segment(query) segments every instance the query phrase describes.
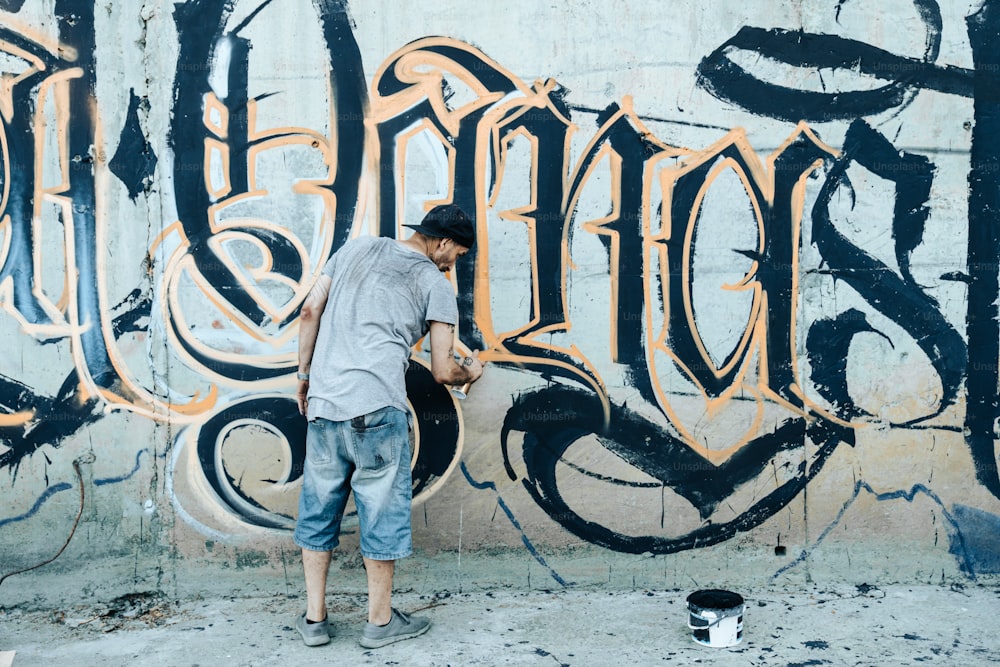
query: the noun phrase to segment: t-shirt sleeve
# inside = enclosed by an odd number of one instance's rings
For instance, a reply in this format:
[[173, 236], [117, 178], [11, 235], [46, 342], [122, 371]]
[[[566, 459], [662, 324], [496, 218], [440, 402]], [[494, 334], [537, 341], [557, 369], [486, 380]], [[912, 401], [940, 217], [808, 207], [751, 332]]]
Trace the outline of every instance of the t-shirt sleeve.
[[427, 322], [435, 321], [453, 325], [458, 325], [458, 311], [456, 297], [451, 283], [439, 274], [434, 276], [429, 294], [428, 305], [425, 318]]
[[332, 278], [334, 274], [334, 271], [337, 258], [337, 253], [333, 253], [335, 254], [329, 258], [323, 268], [321, 273]]

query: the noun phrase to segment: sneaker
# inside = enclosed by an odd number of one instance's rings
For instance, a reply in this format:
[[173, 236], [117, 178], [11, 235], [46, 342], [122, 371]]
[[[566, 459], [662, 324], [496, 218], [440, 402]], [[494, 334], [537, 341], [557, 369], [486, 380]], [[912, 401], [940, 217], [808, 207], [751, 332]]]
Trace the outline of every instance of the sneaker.
[[307, 623], [305, 612], [297, 620], [295, 626], [307, 646], [317, 646], [329, 643], [332, 634], [327, 618], [317, 623]]
[[369, 648], [378, 648], [394, 642], [416, 637], [427, 631], [431, 624], [430, 620], [424, 617], [410, 616], [392, 608], [392, 615], [389, 623], [383, 627], [367, 622], [359, 642], [362, 647]]

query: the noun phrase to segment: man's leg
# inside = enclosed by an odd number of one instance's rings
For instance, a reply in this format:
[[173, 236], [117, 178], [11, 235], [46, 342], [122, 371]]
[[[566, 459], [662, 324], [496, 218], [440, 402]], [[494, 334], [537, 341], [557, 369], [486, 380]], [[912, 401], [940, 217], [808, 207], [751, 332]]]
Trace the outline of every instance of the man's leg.
[[364, 556], [364, 563], [367, 575], [368, 587], [368, 622], [377, 625], [386, 625], [391, 619], [391, 599], [394, 571], [394, 560], [383, 561], [370, 559]]
[[432, 624], [428, 618], [414, 616], [391, 609], [391, 597], [395, 560], [374, 560], [364, 557], [368, 581], [369, 601], [369, 620], [359, 640], [361, 646], [367, 648], [377, 648], [395, 642], [416, 637], [426, 632]]
[[327, 620], [326, 587], [332, 549], [338, 547], [340, 526], [349, 491], [348, 480], [354, 467], [341, 456], [344, 440], [342, 423], [329, 421], [322, 418], [309, 421], [306, 439], [306, 459], [304, 463], [298, 515], [293, 540], [301, 548], [307, 599], [307, 612], [296, 619], [295, 626], [308, 647], [330, 643], [330, 627]]
[[352, 481], [360, 524], [360, 547], [364, 560], [368, 585], [368, 605], [369, 617], [359, 642], [364, 648], [375, 648], [423, 634], [430, 626], [430, 620], [410, 616], [392, 609], [392, 595], [395, 561], [412, 554], [411, 525], [412, 479], [409, 466], [411, 457], [406, 413], [395, 408], [385, 408], [365, 416], [364, 428], [354, 431], [357, 471]]
[[328, 570], [331, 559], [331, 551], [315, 551], [303, 548], [302, 556], [307, 596], [307, 607], [306, 618], [310, 621], [321, 621], [326, 618], [326, 606], [325, 599]]

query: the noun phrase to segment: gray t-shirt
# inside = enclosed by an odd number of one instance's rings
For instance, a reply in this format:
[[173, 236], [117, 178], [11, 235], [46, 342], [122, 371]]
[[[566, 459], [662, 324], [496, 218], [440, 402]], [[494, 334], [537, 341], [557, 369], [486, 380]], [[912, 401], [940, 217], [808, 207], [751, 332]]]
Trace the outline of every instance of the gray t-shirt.
[[388, 406], [407, 411], [405, 377], [412, 346], [428, 332], [431, 320], [457, 325], [458, 313], [455, 293], [451, 284], [430, 259], [392, 239], [366, 236], [349, 241], [324, 266], [323, 273], [332, 279], [329, 296], [321, 321], [310, 369], [311, 378], [308, 396], [308, 417], [342, 421]]

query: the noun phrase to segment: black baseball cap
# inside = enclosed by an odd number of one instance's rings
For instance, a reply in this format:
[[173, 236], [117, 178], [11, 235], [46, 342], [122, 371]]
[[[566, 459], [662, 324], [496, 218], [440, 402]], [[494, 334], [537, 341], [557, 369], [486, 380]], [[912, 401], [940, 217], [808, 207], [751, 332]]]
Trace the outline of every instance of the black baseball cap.
[[409, 224], [403, 225], [429, 237], [442, 238], [448, 238], [466, 248], [471, 248], [475, 242], [475, 230], [472, 221], [461, 208], [454, 204], [438, 205], [427, 213], [420, 224]]

